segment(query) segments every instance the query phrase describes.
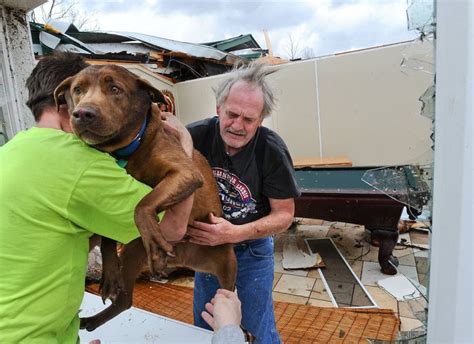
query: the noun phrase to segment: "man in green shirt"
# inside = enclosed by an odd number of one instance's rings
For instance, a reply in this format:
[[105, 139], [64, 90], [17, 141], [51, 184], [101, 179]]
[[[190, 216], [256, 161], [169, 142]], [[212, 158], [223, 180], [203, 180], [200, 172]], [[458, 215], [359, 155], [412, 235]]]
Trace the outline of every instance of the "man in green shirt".
[[[66, 105], [62, 105], [57, 112], [52, 94], [55, 87], [67, 77], [75, 74], [88, 65], [78, 55], [66, 53], [46, 57], [39, 61], [28, 80], [29, 99], [27, 103], [34, 115], [37, 125], [33, 128], [19, 133], [0, 150], [0, 343], [78, 343], [79, 320], [78, 313], [84, 291], [89, 239], [94, 233], [125, 243], [140, 237], [134, 221], [134, 210], [137, 203], [152, 189], [135, 180], [117, 165], [114, 158], [87, 145], [71, 133]], [[160, 216], [161, 228], [166, 239], [170, 241], [179, 240], [185, 233], [192, 202], [192, 196]], [[192, 154], [192, 140], [188, 137], [179, 137], [188, 155]]]

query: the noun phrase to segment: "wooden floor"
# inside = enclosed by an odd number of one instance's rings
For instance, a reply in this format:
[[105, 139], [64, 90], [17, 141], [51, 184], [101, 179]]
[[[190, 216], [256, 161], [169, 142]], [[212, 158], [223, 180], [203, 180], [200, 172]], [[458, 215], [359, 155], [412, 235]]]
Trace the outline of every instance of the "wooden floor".
[[[281, 339], [285, 343], [367, 343], [367, 338], [383, 340], [392, 340], [396, 338], [401, 323], [392, 310], [382, 309], [353, 309], [320, 307], [275, 301], [275, 316]], [[193, 293], [192, 288], [146, 281], [138, 281], [135, 287], [133, 306], [177, 320], [191, 324], [193, 323], [192, 305]], [[86, 289], [91, 292], [97, 292], [98, 284], [90, 284]]]

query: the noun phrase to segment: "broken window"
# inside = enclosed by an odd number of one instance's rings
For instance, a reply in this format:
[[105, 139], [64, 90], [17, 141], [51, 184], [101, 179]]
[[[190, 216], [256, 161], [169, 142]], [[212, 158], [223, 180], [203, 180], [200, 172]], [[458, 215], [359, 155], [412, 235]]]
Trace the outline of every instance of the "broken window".
[[407, 14], [408, 30], [416, 30], [425, 35], [435, 32], [436, 22], [435, 23], [434, 4], [434, 0], [407, 0]]

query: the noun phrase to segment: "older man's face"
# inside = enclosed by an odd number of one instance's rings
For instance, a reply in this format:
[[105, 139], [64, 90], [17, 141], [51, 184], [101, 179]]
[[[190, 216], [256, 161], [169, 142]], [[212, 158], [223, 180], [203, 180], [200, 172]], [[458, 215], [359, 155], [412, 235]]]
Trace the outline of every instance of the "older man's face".
[[253, 138], [258, 128], [262, 123], [263, 119], [261, 113], [262, 113], [264, 104], [262, 91], [258, 87], [256, 90], [243, 81], [239, 81], [232, 86], [227, 99], [222, 106], [217, 108], [217, 113], [219, 117], [220, 127], [220, 134], [224, 142], [225, 148], [229, 155], [234, 155], [245, 147]]

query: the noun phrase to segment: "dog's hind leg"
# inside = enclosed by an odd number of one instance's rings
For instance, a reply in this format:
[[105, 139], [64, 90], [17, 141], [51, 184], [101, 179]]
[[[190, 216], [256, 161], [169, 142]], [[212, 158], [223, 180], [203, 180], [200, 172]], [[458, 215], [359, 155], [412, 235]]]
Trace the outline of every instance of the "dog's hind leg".
[[187, 242], [176, 244], [175, 249], [176, 254], [175, 265], [185, 267], [192, 269], [192, 270], [211, 274], [217, 277], [221, 288], [233, 291], [235, 288], [237, 273], [237, 261], [232, 244], [227, 244], [216, 246], [207, 246], [199, 245]]
[[122, 270], [124, 287], [117, 296], [115, 303], [97, 314], [93, 316], [80, 319], [80, 328], [88, 331], [92, 331], [125, 310], [131, 307], [133, 298], [133, 290], [135, 281], [140, 273], [143, 266], [146, 261], [146, 254], [140, 237], [139, 238], [126, 245], [120, 257], [122, 265]]
[[237, 275], [237, 261], [232, 251], [232, 255], [228, 255], [225, 260], [219, 261], [219, 264], [216, 266], [217, 270], [215, 273], [221, 287], [221, 288], [233, 291], [235, 290], [236, 279]]
[[104, 236], [101, 241], [102, 267], [102, 275], [99, 288], [104, 304], [106, 299], [110, 299], [115, 304], [118, 296], [123, 289], [124, 291], [124, 284], [121, 272], [121, 264], [120, 259], [117, 254], [117, 242]]

